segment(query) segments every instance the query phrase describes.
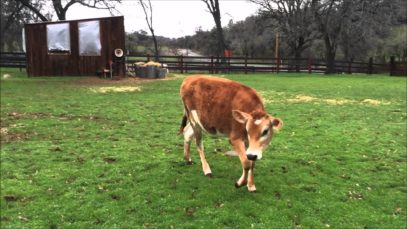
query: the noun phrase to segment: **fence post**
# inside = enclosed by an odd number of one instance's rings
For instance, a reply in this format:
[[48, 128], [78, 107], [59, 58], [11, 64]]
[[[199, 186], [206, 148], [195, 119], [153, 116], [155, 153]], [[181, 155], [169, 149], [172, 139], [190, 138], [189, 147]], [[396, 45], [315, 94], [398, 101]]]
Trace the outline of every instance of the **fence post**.
[[244, 62], [245, 60], [244, 65], [244, 73], [247, 74], [248, 70], [247, 72], [248, 59], [248, 55], [246, 53], [245, 57]]
[[308, 58], [308, 67], [307, 65], [308, 69], [308, 73], [311, 74], [312, 72], [312, 59], [310, 58]]
[[211, 56], [211, 60], [210, 69], [209, 70], [212, 75], [214, 72], [214, 58], [215, 57]]
[[180, 62], [181, 74], [185, 73], [184, 72], [183, 63], [183, 55], [180, 55]]
[[183, 57], [183, 68], [185, 73], [188, 73], [188, 60], [185, 61]]
[[276, 60], [277, 62], [277, 67], [276, 72], [279, 73], [280, 65], [280, 59], [278, 56]]
[[218, 67], [219, 69], [219, 56], [217, 56], [216, 59], [216, 65], [215, 72], [217, 75], [219, 71]]
[[149, 62], [151, 57], [150, 56], [148, 53], [147, 58], [147, 62]]
[[352, 60], [350, 61], [348, 61], [348, 74], [352, 74]]
[[373, 74], [373, 58], [371, 57], [369, 58], [368, 69], [368, 74]]
[[300, 67], [301, 69], [300, 65], [301, 59], [297, 57], [295, 59], [295, 72], [298, 72], [296, 73], [300, 72]]
[[391, 56], [390, 61], [390, 74], [392, 77], [395, 73], [396, 69], [395, 57], [393, 56]]
[[230, 56], [227, 57], [228, 73], [232, 72], [231, 71], [230, 60]]

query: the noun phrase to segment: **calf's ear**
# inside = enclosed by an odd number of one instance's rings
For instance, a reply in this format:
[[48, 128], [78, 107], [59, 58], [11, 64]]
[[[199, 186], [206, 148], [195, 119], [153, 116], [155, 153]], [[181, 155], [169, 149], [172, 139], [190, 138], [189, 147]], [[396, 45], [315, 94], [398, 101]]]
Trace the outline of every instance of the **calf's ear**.
[[283, 124], [282, 120], [280, 118], [274, 117], [270, 117], [270, 120], [272, 124], [273, 130], [279, 131], [282, 128]]
[[238, 122], [243, 124], [247, 122], [248, 119], [252, 118], [250, 114], [237, 110], [233, 110], [232, 113], [233, 118]]

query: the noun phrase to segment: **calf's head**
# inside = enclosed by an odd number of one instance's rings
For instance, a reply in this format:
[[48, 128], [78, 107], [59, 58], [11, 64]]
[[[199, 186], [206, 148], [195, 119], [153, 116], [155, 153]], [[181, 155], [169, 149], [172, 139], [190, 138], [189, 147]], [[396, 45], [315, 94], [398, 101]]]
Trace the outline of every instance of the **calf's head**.
[[283, 123], [279, 118], [273, 117], [262, 111], [255, 111], [249, 114], [238, 110], [233, 110], [232, 113], [233, 117], [236, 121], [245, 125], [247, 136], [247, 138], [249, 145], [246, 151], [246, 155], [248, 159], [253, 161], [258, 160], [262, 158], [262, 152], [266, 149], [272, 138], [274, 130], [278, 130], [282, 127]]

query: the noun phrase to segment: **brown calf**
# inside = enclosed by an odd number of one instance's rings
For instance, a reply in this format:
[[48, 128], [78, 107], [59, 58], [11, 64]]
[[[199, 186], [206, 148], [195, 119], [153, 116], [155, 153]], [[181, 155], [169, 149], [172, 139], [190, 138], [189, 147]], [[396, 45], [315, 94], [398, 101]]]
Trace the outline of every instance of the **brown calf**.
[[[190, 144], [193, 137], [195, 138], [205, 176], [211, 176], [212, 173], [210, 167], [205, 158], [202, 141], [202, 130], [212, 134], [223, 134], [229, 137], [230, 142], [240, 159], [243, 169], [242, 175], [235, 184], [236, 188], [246, 184], [250, 192], [256, 191], [253, 172], [255, 161], [262, 158], [262, 152], [267, 146], [271, 140], [273, 133], [273, 129], [280, 129], [282, 126], [282, 121], [278, 118], [273, 117], [266, 113], [260, 96], [252, 89], [242, 84], [226, 79], [208, 76], [198, 75], [186, 78], [182, 84], [180, 90], [180, 94], [185, 108], [183, 120], [181, 126], [181, 130], [184, 135], [184, 158], [189, 164], [192, 163], [190, 155]], [[245, 142], [249, 144], [246, 151]]]

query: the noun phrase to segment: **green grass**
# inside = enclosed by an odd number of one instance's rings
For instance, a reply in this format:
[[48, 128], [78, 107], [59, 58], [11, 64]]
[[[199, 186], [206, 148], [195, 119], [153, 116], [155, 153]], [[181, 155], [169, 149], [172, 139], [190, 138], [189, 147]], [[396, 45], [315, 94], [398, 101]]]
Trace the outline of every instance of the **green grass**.
[[[182, 106], [178, 93], [183, 76], [171, 80], [142, 82], [129, 79], [122, 81], [62, 77], [48, 78], [27, 78], [24, 72], [12, 69], [1, 69], [1, 75], [8, 73], [13, 77], [1, 81], [1, 228], [400, 228], [406, 228], [407, 213], [406, 148], [406, 78], [398, 78], [381, 75], [337, 75], [333, 76], [296, 74], [226, 75], [253, 87], [264, 96], [268, 112], [282, 118], [285, 127], [274, 138], [261, 161], [256, 164], [255, 175], [257, 193], [249, 193], [246, 188], [235, 189], [234, 182], [242, 174], [239, 159], [224, 156], [223, 152], [230, 150], [227, 139], [205, 136], [204, 141], [207, 158], [214, 176], [211, 180], [203, 175], [194, 144], [192, 155], [195, 164], [187, 167], [183, 161], [183, 138], [177, 134], [182, 114]], [[141, 87], [141, 91], [96, 93], [97, 88], [106, 87], [133, 86]]]

